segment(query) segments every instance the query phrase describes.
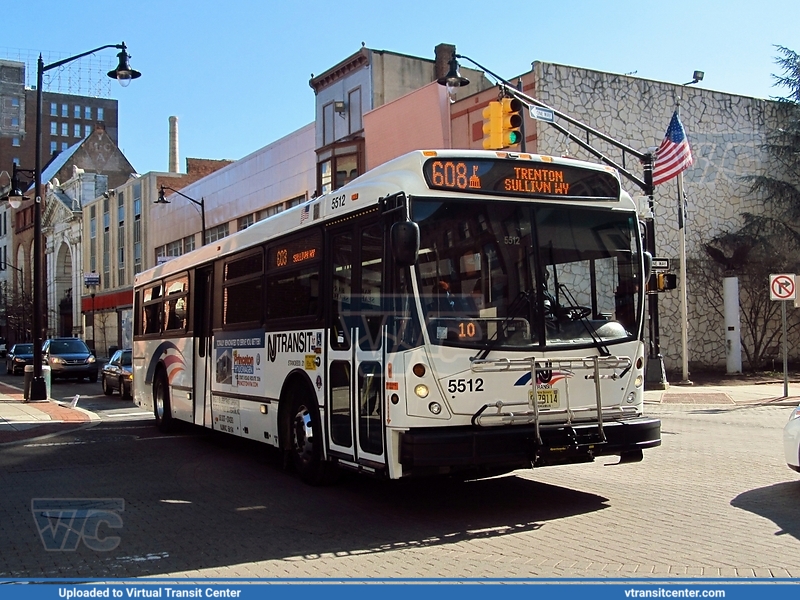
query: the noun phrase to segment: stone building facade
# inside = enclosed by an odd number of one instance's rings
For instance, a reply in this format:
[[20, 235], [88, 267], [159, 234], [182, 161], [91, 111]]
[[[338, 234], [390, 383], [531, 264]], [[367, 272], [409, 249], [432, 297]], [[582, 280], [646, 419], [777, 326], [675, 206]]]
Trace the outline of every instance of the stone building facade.
[[[702, 89], [554, 64], [536, 62], [534, 66], [534, 94], [537, 99], [639, 150], [655, 150], [663, 139], [667, 126], [679, 100], [681, 120], [692, 148], [694, 163], [684, 174], [684, 190], [686, 197], [686, 254], [689, 274], [709, 260], [703, 246], [717, 235], [738, 229], [743, 223], [742, 213], [763, 213], [763, 199], [751, 193], [743, 176], [763, 173], [770, 165], [770, 158], [763, 148], [768, 131], [775, 127], [778, 107], [776, 102]], [[721, 306], [710, 306], [707, 299], [710, 295], [700, 286], [717, 285], [720, 299], [723, 281], [694, 280], [689, 276], [687, 283], [688, 303], [688, 356], [690, 365], [719, 366], [726, 364], [725, 328]], [[654, 204], [657, 255], [671, 258], [675, 272], [679, 271], [678, 192], [674, 179], [655, 187]], [[659, 294], [661, 351], [668, 369], [679, 370], [681, 362], [681, 324], [680, 297], [677, 291]], [[587, 154], [549, 126], [534, 122], [538, 153], [560, 155], [566, 151], [577, 158], [588, 158]], [[599, 141], [595, 146], [618, 161], [622, 161], [619, 152]], [[633, 196], [640, 193], [636, 186], [622, 182]], [[641, 174], [641, 169], [629, 161], [627, 166]]]

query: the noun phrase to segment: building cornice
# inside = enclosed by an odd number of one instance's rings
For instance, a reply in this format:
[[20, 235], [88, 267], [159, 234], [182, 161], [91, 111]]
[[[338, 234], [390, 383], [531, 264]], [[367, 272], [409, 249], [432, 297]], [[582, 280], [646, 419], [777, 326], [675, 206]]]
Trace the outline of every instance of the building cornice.
[[349, 57], [323, 73], [310, 79], [309, 84], [317, 95], [322, 90], [354, 71], [369, 65], [370, 61], [370, 50], [363, 46], [359, 51]]

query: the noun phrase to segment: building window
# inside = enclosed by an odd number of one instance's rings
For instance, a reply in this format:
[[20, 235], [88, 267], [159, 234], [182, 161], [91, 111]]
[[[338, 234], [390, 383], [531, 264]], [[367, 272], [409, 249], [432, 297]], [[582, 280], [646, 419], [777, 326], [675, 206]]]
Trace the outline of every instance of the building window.
[[11, 118], [11, 127], [14, 128], [18, 128], [19, 126], [19, 121], [18, 117], [15, 116]]
[[21, 105], [20, 104], [19, 98], [15, 97], [12, 97], [11, 100], [11, 105], [13, 108], [17, 108]]
[[182, 249], [183, 245], [182, 240], [178, 240], [168, 243], [166, 246], [166, 256], [172, 257], [176, 257], [182, 255]]
[[50, 144], [50, 154], [52, 155], [57, 153], [57, 142], [53, 141], [51, 141]]
[[92, 116], [92, 108], [88, 106], [86, 106], [85, 109], [85, 117], [83, 117], [87, 120], [91, 120]]
[[241, 231], [247, 228], [255, 222], [255, 214], [250, 214], [243, 217], [240, 217], [237, 221], [237, 231]]
[[183, 238], [183, 252], [186, 253], [193, 251], [195, 248], [195, 235], [191, 235]]
[[89, 137], [89, 136], [92, 132], [92, 126], [90, 125], [85, 125], [84, 128], [84, 137]]
[[348, 97], [349, 127], [349, 133], [352, 134], [363, 129], [362, 120], [361, 92], [361, 88], [357, 88], [349, 92]]
[[227, 222], [217, 226], [206, 230], [206, 238], [205, 243], [207, 244], [223, 238], [229, 235], [229, 227]]
[[80, 124], [75, 124], [74, 127], [74, 137], [76, 138], [80, 138], [81, 136], [81, 129], [82, 129]]
[[96, 272], [97, 262], [96, 257], [97, 251], [96, 247], [97, 229], [96, 206], [91, 206], [90, 211], [90, 268], [91, 272]]
[[61, 111], [61, 116], [65, 118], [69, 116], [68, 105], [66, 104], [62, 104]]
[[108, 289], [110, 285], [110, 255], [111, 247], [109, 202], [109, 198], [103, 198], [103, 248], [102, 252], [103, 270], [103, 289]]
[[136, 181], [133, 185], [133, 204], [134, 220], [133, 224], [134, 262], [134, 274], [138, 274], [143, 270], [142, 265], [142, 246], [141, 223], [141, 181]]
[[15, 147], [19, 147], [20, 145], [20, 139], [18, 136], [14, 136], [12, 139], [12, 146]]
[[68, 123], [62, 123], [61, 126], [61, 136], [66, 137], [68, 136]]
[[108, 289], [110, 285], [110, 235], [108, 231], [104, 231], [103, 236], [103, 250], [102, 254], [103, 266], [103, 289]]
[[51, 136], [56, 136], [58, 132], [58, 126], [57, 122], [53, 121], [50, 124], [50, 132]]
[[62, 142], [61, 145], [61, 151], [63, 152], [67, 150], [68, 148], [68, 143], [66, 142]]
[[325, 146], [334, 142], [334, 106], [332, 102], [323, 107], [323, 141], [322, 145]]
[[360, 173], [359, 146], [351, 143], [346, 146], [334, 149], [334, 155], [329, 158], [318, 163], [318, 190], [321, 195], [342, 187], [357, 177]]
[[118, 231], [117, 235], [118, 255], [118, 278], [117, 283], [119, 287], [125, 285], [125, 248], [126, 244], [125, 237], [125, 210], [123, 193], [117, 194], [118, 212]]
[[58, 107], [57, 103], [51, 103], [50, 106], [50, 116], [58, 116]]
[[103, 225], [104, 231], [108, 231], [110, 226], [109, 198], [104, 196], [103, 203]]
[[99, 121], [103, 121], [104, 119], [104, 108], [98, 106], [97, 111], [97, 120]]
[[81, 110], [81, 106], [75, 104], [74, 108], [74, 112], [73, 114], [75, 119], [80, 119], [82, 114]]

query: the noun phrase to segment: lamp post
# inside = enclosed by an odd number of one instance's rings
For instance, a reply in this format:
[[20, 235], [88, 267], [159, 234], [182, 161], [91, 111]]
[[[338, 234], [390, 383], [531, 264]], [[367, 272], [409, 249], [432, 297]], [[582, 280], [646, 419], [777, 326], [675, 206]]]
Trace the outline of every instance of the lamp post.
[[188, 200], [196, 205], [200, 207], [201, 221], [201, 231], [202, 235], [201, 246], [206, 244], [206, 228], [205, 213], [204, 200], [203, 196], [199, 201], [175, 189], [168, 186], [161, 185], [159, 190], [158, 199], [153, 203], [158, 204], [170, 204], [171, 202], [165, 198], [165, 190], [169, 190]]
[[115, 48], [121, 51], [117, 54], [119, 61], [117, 68], [107, 73], [110, 78], [117, 79], [124, 88], [133, 80], [142, 74], [131, 68], [125, 43], [118, 44], [105, 45], [86, 52], [45, 65], [41, 53], [38, 59], [37, 68], [37, 86], [35, 148], [35, 182], [33, 258], [33, 376], [30, 390], [29, 401], [47, 401], [47, 393], [44, 379], [42, 375], [42, 326], [44, 274], [43, 270], [42, 233], [42, 192], [41, 169], [43, 76], [45, 72], [107, 48]]

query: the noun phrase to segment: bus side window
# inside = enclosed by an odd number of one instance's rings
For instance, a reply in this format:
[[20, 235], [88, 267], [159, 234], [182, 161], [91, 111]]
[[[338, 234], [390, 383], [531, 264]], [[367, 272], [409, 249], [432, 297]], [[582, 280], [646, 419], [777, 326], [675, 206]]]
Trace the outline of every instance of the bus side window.
[[160, 317], [162, 312], [161, 309], [161, 303], [152, 303], [144, 307], [144, 334], [152, 334], [160, 332]]

